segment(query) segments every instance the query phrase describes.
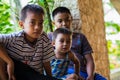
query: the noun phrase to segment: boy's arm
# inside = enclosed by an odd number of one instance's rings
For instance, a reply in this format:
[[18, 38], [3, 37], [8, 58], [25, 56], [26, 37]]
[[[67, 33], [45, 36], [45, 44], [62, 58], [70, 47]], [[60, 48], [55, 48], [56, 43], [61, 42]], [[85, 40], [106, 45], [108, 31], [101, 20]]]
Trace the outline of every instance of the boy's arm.
[[0, 44], [0, 57], [4, 62], [5, 60], [5, 62], [7, 65], [7, 70], [9, 78], [10, 79], [15, 80], [14, 73], [14, 64], [12, 60], [7, 54], [3, 46]]
[[5, 70], [6, 69], [5, 66], [6, 66], [5, 62], [1, 59], [0, 60], [0, 80], [7, 80], [7, 76]]
[[93, 80], [94, 72], [94, 67], [95, 67], [92, 55], [90, 54], [86, 54], [85, 57], [87, 62], [86, 67], [88, 76], [87, 79], [89, 80]]
[[8, 64], [12, 64], [13, 63], [12, 59], [8, 56], [5, 50], [1, 44], [0, 45], [0, 58], [6, 62]]
[[74, 68], [75, 72], [79, 77], [80, 68], [80, 64], [79, 59], [75, 56], [77, 55], [73, 54], [70, 50], [70, 58], [74, 64]]
[[52, 76], [51, 68], [50, 63], [50, 61], [43, 63], [46, 74], [47, 75]]

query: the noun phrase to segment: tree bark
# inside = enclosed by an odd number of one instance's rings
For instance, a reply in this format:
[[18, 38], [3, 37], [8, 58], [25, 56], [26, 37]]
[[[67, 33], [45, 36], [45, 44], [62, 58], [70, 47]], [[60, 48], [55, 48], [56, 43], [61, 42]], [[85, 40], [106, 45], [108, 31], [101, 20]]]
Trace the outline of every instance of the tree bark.
[[96, 65], [95, 70], [98, 74], [99, 73], [104, 76], [109, 80], [110, 80], [110, 76], [108, 75], [110, 75], [109, 62], [108, 58], [107, 45], [106, 38], [105, 33], [106, 35], [105, 31], [104, 18], [103, 13], [102, 0], [78, 0], [78, 5], [80, 12], [81, 19], [82, 21], [81, 30], [86, 36], [92, 47], [94, 52], [93, 55], [95, 63], [95, 67]]
[[120, 0], [110, 0], [113, 5], [120, 15]]

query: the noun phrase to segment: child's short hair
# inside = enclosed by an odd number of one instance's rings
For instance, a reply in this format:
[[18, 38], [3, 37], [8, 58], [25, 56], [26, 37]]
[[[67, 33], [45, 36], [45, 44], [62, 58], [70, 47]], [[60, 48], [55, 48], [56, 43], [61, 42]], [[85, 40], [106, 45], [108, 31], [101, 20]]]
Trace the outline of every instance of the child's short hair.
[[57, 8], [53, 10], [52, 15], [53, 20], [56, 14], [57, 15], [59, 13], [67, 13], [71, 15], [71, 14], [70, 10], [66, 7], [57, 7]]
[[44, 16], [44, 12], [43, 8], [38, 5], [33, 4], [29, 4], [24, 7], [23, 8], [21, 11], [20, 16], [20, 20], [24, 21], [27, 15], [26, 13], [28, 12], [32, 12], [36, 14], [43, 14]]
[[53, 32], [52, 41], [56, 41], [55, 40], [58, 34], [63, 34], [72, 36], [72, 31], [68, 30], [70, 29], [64, 28], [58, 28]]

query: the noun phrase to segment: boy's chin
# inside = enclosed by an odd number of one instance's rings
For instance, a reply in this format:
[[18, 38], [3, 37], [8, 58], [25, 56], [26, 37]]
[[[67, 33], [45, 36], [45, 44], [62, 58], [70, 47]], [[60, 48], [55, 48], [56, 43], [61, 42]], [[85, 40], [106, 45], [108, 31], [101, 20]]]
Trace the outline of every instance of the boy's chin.
[[37, 36], [33, 37], [33, 39], [38, 39], [39, 37], [40, 36]]
[[62, 53], [66, 53], [70, 51], [61, 51]]
[[32, 36], [31, 38], [33, 41], [39, 38], [39, 36]]
[[37, 35], [34, 35], [33, 38], [39, 38], [39, 37], [41, 34]]

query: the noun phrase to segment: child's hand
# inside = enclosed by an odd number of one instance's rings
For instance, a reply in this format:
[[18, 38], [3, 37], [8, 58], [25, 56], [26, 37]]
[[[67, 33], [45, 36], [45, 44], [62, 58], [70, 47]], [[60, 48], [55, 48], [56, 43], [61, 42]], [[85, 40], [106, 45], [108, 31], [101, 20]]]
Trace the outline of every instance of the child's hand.
[[94, 80], [93, 76], [88, 76], [86, 80]]
[[79, 80], [84, 80], [84, 78], [83, 77], [79, 75]]
[[8, 79], [11, 80], [16, 80], [14, 74], [14, 63], [11, 61], [8, 65], [7, 63], [7, 67]]

